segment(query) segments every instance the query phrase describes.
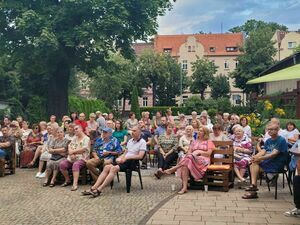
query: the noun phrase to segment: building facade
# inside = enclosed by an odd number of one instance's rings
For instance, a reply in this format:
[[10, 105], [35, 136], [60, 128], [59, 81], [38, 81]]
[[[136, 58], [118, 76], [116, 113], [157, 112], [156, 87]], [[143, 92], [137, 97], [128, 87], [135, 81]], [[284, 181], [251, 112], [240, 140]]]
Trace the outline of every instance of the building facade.
[[[236, 67], [238, 63], [236, 57], [242, 54], [239, 49], [243, 44], [244, 38], [242, 33], [230, 33], [226, 34], [197, 34], [175, 35], [157, 35], [154, 39], [154, 49], [159, 52], [169, 54], [181, 64], [183, 70], [187, 71], [187, 76], [192, 76], [192, 65], [191, 63], [196, 61], [198, 56], [200, 59], [205, 57], [214, 62], [218, 69], [216, 75], [222, 74], [228, 76]], [[234, 87], [234, 81], [229, 77], [231, 91], [230, 95], [231, 102], [234, 104], [238, 104], [246, 100], [246, 95], [239, 89]], [[182, 96], [183, 102], [192, 95], [188, 90], [185, 90]], [[211, 92], [209, 88], [205, 92], [205, 98], [209, 98]], [[178, 97], [179, 102], [180, 97]]]
[[277, 30], [273, 36], [271, 40], [275, 42], [274, 45], [277, 51], [276, 55], [274, 56], [274, 60], [280, 61], [292, 55], [295, 48], [300, 45], [300, 32], [289, 32], [281, 31]]

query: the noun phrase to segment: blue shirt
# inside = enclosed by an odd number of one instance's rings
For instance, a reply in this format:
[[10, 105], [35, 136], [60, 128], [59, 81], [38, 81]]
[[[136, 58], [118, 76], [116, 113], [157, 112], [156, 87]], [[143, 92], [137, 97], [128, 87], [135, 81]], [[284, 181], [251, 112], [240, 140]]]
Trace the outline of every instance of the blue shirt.
[[97, 138], [94, 145], [94, 150], [100, 159], [101, 158], [110, 159], [114, 158], [114, 156], [110, 154], [104, 157], [103, 155], [103, 151], [105, 150], [107, 151], [118, 152], [119, 155], [122, 151], [121, 145], [120, 144], [117, 139], [111, 136], [109, 141], [107, 142], [106, 142], [101, 138]]
[[159, 137], [160, 136], [166, 132], [166, 128], [161, 126], [158, 126], [156, 130], [155, 131], [155, 135]]
[[286, 140], [282, 136], [278, 136], [274, 141], [272, 138], [267, 139], [265, 143], [264, 147], [268, 155], [269, 154], [275, 149], [278, 151], [279, 151], [279, 153], [276, 157], [271, 159], [272, 164], [275, 164], [272, 166], [279, 170], [283, 168], [287, 162], [288, 150], [288, 146]]

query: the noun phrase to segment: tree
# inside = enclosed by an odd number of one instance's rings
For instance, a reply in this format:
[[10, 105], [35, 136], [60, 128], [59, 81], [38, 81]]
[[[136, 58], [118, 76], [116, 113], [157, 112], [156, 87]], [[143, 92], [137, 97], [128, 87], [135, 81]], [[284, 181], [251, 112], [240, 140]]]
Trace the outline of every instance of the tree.
[[200, 93], [201, 98], [203, 101], [204, 97], [204, 93], [206, 88], [211, 85], [213, 79], [213, 75], [217, 72], [217, 68], [219, 68], [212, 62], [205, 58], [201, 59], [198, 57], [196, 61], [192, 63], [192, 72], [193, 72], [192, 76], [192, 80], [191, 84], [190, 89], [192, 93]]
[[145, 87], [152, 87], [154, 105], [166, 105], [170, 106], [175, 104], [175, 96], [180, 94], [180, 80], [182, 75], [183, 89], [187, 86], [187, 81], [186, 74], [180, 72], [180, 66], [170, 55], [166, 54], [161, 54], [156, 52], [152, 50], [145, 50], [139, 58], [137, 63], [138, 71], [138, 75], [139, 83]]
[[157, 28], [157, 17], [163, 15], [167, 9], [171, 9], [171, 2], [163, 0], [139, 0], [117, 0], [113, 1], [97, 0], [58, 0], [54, 1], [18, 0], [3, 0], [0, 4], [0, 52], [10, 56], [14, 64], [14, 68], [23, 76], [30, 77], [36, 80], [46, 79], [46, 86], [37, 85], [43, 91], [42, 96], [46, 98], [48, 114], [56, 114], [60, 117], [67, 112], [69, 78], [71, 72], [74, 67], [88, 74], [94, 69], [99, 66], [106, 68], [105, 60], [110, 52], [120, 51], [121, 55], [131, 58], [133, 51], [130, 44], [136, 40], [144, 40], [155, 33]]
[[299, 45], [293, 49], [293, 54], [298, 53], [300, 52], [300, 45]]
[[138, 90], [136, 86], [133, 89], [131, 99], [131, 111], [135, 113], [137, 119], [138, 118], [139, 120], [140, 116], [140, 110], [138, 98]]
[[235, 79], [235, 86], [243, 90], [244, 92], [249, 93], [253, 91], [258, 92], [258, 85], [246, 85], [247, 81], [258, 77], [260, 73], [274, 64], [273, 56], [276, 54], [276, 50], [274, 46], [274, 42], [271, 41], [271, 37], [274, 35], [272, 29], [267, 27], [267, 28], [258, 29], [253, 31], [249, 33], [249, 36], [246, 40], [243, 48], [241, 50], [245, 53], [237, 57], [238, 64], [236, 69], [229, 75]]
[[222, 97], [227, 97], [228, 99], [230, 92], [230, 88], [229, 79], [227, 76], [223, 75], [219, 75], [215, 77], [211, 85], [211, 96], [214, 100], [215, 99]]
[[249, 36], [250, 33], [257, 30], [269, 28], [273, 33], [273, 35], [276, 30], [287, 31], [288, 29], [285, 25], [281, 25], [277, 23], [273, 22], [269, 22], [269, 23], [259, 20], [252, 19], [247, 21], [246, 22], [246, 23], [240, 26], [237, 26], [230, 29], [229, 31], [233, 33], [243, 32], [246, 36]]

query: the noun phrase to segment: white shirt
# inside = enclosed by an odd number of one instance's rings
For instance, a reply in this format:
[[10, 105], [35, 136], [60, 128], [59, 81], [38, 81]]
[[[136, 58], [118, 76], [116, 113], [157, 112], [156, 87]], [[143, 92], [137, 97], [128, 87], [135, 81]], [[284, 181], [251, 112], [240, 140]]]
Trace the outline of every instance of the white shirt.
[[136, 141], [132, 138], [128, 141], [127, 145], [127, 149], [128, 149], [126, 154], [125, 157], [126, 158], [131, 157], [129, 156], [134, 156], [138, 155], [140, 151], [147, 151], [147, 145], [145, 140], [141, 138], [137, 141]]
[[295, 135], [299, 135], [300, 134], [298, 129], [296, 127], [295, 129], [291, 131], [287, 131], [286, 128], [284, 131], [286, 132], [287, 138], [294, 138]]
[[[284, 137], [286, 141], [288, 141], [287, 132], [284, 130], [280, 128], [279, 132], [278, 130], [278, 135], [283, 137], [283, 139]], [[271, 138], [271, 137], [267, 131], [264, 136], [263, 142], [264, 141], [265, 143], [267, 139]]]
[[247, 126], [243, 127], [244, 134], [248, 136], [250, 139], [252, 135], [251, 132], [251, 128], [248, 124]]

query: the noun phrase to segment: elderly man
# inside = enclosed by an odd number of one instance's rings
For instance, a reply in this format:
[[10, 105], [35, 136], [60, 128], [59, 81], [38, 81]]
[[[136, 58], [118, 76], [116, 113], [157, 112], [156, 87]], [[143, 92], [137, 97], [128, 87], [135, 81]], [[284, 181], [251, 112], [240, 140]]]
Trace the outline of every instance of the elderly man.
[[0, 137], [0, 177], [5, 175], [5, 160], [9, 160], [11, 159], [12, 149], [12, 144], [13, 140], [12, 139], [10, 135], [9, 137], [9, 129], [5, 124], [1, 129], [3, 136]]
[[[279, 171], [283, 169], [287, 161], [287, 151], [288, 147], [285, 138], [284, 138], [278, 134], [280, 128], [277, 123], [270, 122], [267, 126], [267, 131], [271, 138], [265, 141], [264, 149], [250, 159], [252, 163], [250, 167], [251, 173], [251, 179], [252, 183], [246, 190], [246, 194], [241, 198], [246, 199], [251, 199], [258, 198], [257, 193], [258, 190], [257, 185], [257, 180], [259, 175], [260, 169], [267, 173], [273, 173]], [[279, 175], [274, 175], [277, 176]]]
[[136, 160], [142, 160], [146, 151], [146, 142], [141, 136], [141, 129], [137, 126], [132, 128], [132, 138], [128, 141], [127, 145], [127, 149], [123, 155], [116, 159], [117, 165], [106, 165], [98, 178], [96, 183], [92, 186], [90, 191], [85, 191], [81, 193], [84, 195], [91, 195], [94, 197], [98, 197], [102, 192], [105, 187], [110, 184], [113, 179], [115, 174], [120, 171], [123, 172], [130, 168], [134, 168], [138, 162]]
[[109, 164], [113, 163], [115, 157], [122, 153], [122, 148], [120, 144], [117, 139], [112, 136], [112, 129], [107, 127], [102, 129], [102, 137], [100, 137], [96, 139], [92, 153], [93, 158], [87, 161], [86, 165], [89, 170], [94, 181], [96, 181], [99, 175], [99, 170], [97, 169], [99, 166], [102, 167]]

